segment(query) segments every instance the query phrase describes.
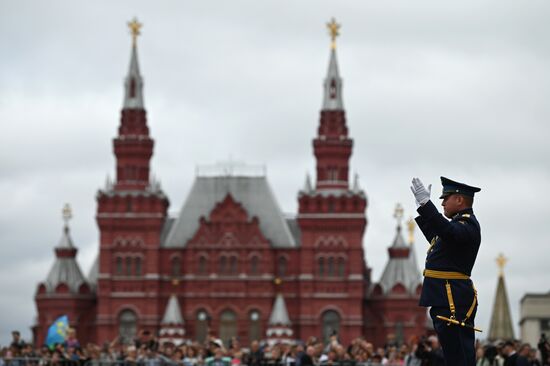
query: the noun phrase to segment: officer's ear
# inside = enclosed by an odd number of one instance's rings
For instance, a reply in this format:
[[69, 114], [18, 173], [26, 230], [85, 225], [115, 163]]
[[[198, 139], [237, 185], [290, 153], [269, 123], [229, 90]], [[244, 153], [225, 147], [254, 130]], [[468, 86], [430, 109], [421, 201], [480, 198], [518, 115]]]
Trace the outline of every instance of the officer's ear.
[[459, 205], [463, 205], [468, 208], [472, 207], [473, 203], [473, 197], [471, 197], [463, 195], [457, 195], [457, 204]]

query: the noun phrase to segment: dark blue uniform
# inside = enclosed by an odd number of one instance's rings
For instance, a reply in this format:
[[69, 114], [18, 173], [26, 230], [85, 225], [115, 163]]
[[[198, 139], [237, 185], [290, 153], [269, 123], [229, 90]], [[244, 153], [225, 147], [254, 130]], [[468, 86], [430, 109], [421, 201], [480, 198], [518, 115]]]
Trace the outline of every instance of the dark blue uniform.
[[[471, 208], [459, 212], [449, 221], [442, 215], [438, 211], [433, 202], [429, 201], [417, 210], [420, 216], [416, 217], [416, 222], [430, 244], [427, 255], [425, 268], [431, 270], [457, 272], [470, 276], [479, 248], [481, 239], [480, 226]], [[455, 325], [447, 325], [447, 322], [437, 319], [438, 314], [449, 318], [451, 313], [445, 284], [448, 280], [442, 279], [425, 277], [419, 305], [427, 307], [431, 306], [430, 314], [444, 352], [447, 366], [456, 365], [475, 365], [474, 333], [473, 329]], [[456, 309], [456, 319], [462, 321], [465, 317], [473, 302], [475, 291], [471, 279], [452, 279], [448, 281], [451, 286], [452, 295]], [[475, 309], [466, 323], [474, 325]]]

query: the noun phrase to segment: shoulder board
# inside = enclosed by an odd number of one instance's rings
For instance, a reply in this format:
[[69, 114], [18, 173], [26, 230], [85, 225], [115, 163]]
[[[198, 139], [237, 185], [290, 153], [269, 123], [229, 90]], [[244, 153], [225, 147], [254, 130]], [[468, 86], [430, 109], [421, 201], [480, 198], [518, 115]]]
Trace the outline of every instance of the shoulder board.
[[471, 216], [472, 215], [466, 213], [461, 215], [463, 218], [470, 218]]

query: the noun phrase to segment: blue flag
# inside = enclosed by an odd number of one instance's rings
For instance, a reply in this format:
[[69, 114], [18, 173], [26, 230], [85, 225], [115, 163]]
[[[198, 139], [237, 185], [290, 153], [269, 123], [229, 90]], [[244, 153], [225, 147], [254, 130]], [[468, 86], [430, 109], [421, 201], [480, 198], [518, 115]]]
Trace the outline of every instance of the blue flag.
[[66, 337], [69, 326], [68, 315], [63, 315], [56, 319], [53, 324], [49, 327], [46, 339], [46, 345], [50, 348], [57, 343], [62, 344], [65, 342]]

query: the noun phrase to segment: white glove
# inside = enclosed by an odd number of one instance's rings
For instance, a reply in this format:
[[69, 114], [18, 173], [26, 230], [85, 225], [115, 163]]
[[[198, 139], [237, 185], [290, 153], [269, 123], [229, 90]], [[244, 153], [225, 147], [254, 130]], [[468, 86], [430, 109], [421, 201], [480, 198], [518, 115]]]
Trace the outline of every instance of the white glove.
[[429, 185], [427, 189], [425, 187], [421, 181], [417, 178], [413, 178], [412, 181], [412, 186], [410, 187], [412, 192], [415, 197], [417, 207], [423, 206], [425, 204], [430, 200], [431, 188], [431, 184]]

